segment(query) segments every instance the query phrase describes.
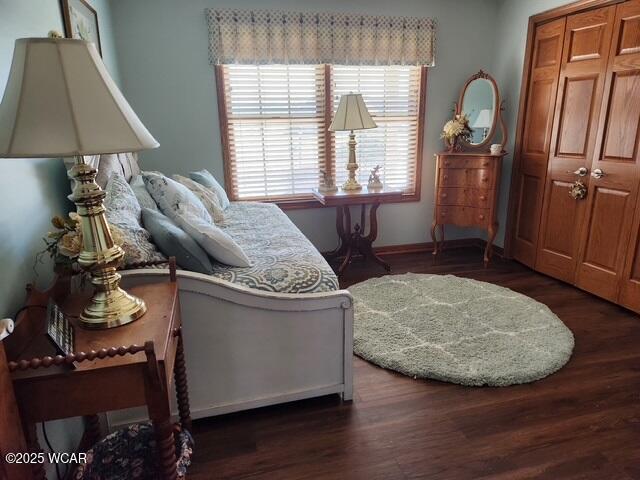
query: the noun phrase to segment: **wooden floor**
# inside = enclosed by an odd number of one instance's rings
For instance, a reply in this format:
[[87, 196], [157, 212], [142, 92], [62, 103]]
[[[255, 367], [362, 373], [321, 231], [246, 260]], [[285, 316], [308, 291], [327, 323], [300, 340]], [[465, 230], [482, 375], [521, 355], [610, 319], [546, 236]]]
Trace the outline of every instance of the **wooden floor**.
[[[195, 456], [189, 479], [388, 479], [520, 479], [525, 478], [623, 480], [640, 478], [640, 317], [555, 280], [533, 272], [514, 262], [497, 261], [485, 271], [478, 249], [446, 250], [436, 265], [429, 254], [408, 254], [388, 256], [395, 273], [414, 272], [449, 273], [499, 284], [532, 297], [548, 305], [574, 332], [577, 344], [572, 359], [560, 372], [532, 384], [502, 388], [471, 388], [432, 381], [416, 380], [381, 369], [354, 357], [355, 402], [342, 404], [336, 395], [198, 421], [195, 425]], [[375, 266], [354, 264], [345, 276], [344, 286], [384, 273]]]

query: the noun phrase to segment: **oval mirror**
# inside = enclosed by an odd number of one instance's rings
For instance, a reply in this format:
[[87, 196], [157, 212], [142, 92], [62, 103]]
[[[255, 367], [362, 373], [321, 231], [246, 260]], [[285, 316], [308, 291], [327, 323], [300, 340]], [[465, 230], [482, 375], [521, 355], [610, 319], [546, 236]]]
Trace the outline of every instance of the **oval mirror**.
[[472, 130], [472, 134], [468, 143], [472, 145], [479, 145], [485, 143], [492, 135], [495, 125], [497, 105], [497, 97], [493, 83], [488, 78], [476, 78], [468, 83], [463, 93], [461, 105], [462, 111], [469, 119], [469, 124]]

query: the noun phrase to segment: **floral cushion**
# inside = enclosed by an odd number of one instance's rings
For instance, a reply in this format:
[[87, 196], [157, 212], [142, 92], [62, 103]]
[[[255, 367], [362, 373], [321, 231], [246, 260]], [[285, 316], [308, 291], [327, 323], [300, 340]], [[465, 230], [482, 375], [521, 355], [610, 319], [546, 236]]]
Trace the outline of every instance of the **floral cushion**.
[[[87, 462], [78, 467], [73, 478], [77, 480], [153, 480], [161, 478], [159, 461], [153, 427], [148, 423], [132, 425], [114, 432], [107, 436], [87, 452]], [[178, 478], [184, 478], [188, 467], [190, 465], [194, 441], [187, 430], [174, 433], [176, 452]]]
[[164, 214], [178, 224], [179, 217], [186, 212], [191, 213], [206, 222], [211, 222], [212, 220], [205, 207], [196, 195], [183, 185], [174, 180], [169, 178], [158, 172], [154, 172], [144, 171], [142, 175], [147, 190], [151, 195], [160, 209]]
[[165, 261], [166, 258], [150, 240], [150, 234], [141, 226], [141, 208], [131, 187], [121, 174], [113, 174], [106, 185], [106, 197], [104, 202], [106, 210], [106, 216], [108, 223], [119, 227], [123, 235], [123, 241], [121, 246], [125, 252], [125, 266], [140, 263]]
[[215, 224], [220, 225], [225, 223], [224, 209], [222, 207], [218, 196], [211, 190], [197, 182], [189, 178], [179, 175], [173, 175], [172, 178], [186, 187], [198, 197], [205, 207], [208, 212], [212, 217]]

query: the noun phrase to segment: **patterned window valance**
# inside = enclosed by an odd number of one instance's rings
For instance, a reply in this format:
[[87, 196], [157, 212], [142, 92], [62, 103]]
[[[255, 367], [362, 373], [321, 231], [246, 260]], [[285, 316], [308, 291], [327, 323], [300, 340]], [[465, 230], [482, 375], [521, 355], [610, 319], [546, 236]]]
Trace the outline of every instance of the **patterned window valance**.
[[435, 35], [435, 20], [430, 18], [397, 17], [326, 13], [311, 13], [257, 10], [253, 11], [205, 9], [209, 31], [209, 55], [211, 64], [321, 64], [364, 65], [434, 65]]

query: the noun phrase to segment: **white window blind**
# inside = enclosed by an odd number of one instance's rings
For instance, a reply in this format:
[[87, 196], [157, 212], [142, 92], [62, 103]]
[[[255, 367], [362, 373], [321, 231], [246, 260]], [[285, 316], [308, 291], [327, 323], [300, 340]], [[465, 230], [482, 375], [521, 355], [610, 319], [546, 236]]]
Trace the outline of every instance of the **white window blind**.
[[[370, 170], [379, 164], [381, 168], [381, 179], [386, 186], [403, 189], [407, 193], [414, 193], [416, 189], [416, 175], [417, 167], [421, 68], [416, 66], [332, 66], [332, 89], [334, 114], [341, 95], [352, 92], [362, 94], [364, 101], [378, 128], [356, 132], [358, 169], [359, 182], [366, 184]], [[335, 164], [337, 183], [342, 184], [347, 178], [346, 164], [348, 160], [348, 132], [336, 132], [334, 139]]]
[[[312, 189], [318, 187], [321, 176], [320, 170], [329, 170], [340, 186], [346, 179], [347, 173], [345, 168], [348, 158], [348, 132], [326, 133], [342, 93], [360, 92], [378, 128], [356, 132], [359, 182], [366, 184], [370, 170], [380, 164], [382, 181], [388, 186], [402, 189], [408, 194], [416, 194], [419, 137], [421, 133], [420, 104], [421, 66], [330, 66], [325, 69], [325, 65], [253, 65], [230, 64], [217, 67], [223, 86], [219, 100], [223, 109], [227, 189], [232, 199], [285, 201], [310, 199]], [[333, 113], [325, 110], [330, 108], [327, 98], [332, 98]]]
[[238, 199], [287, 199], [307, 196], [319, 184], [320, 170], [325, 168], [325, 120], [324, 65], [225, 65], [223, 69], [228, 136], [228, 170], [231, 182], [232, 197]]

